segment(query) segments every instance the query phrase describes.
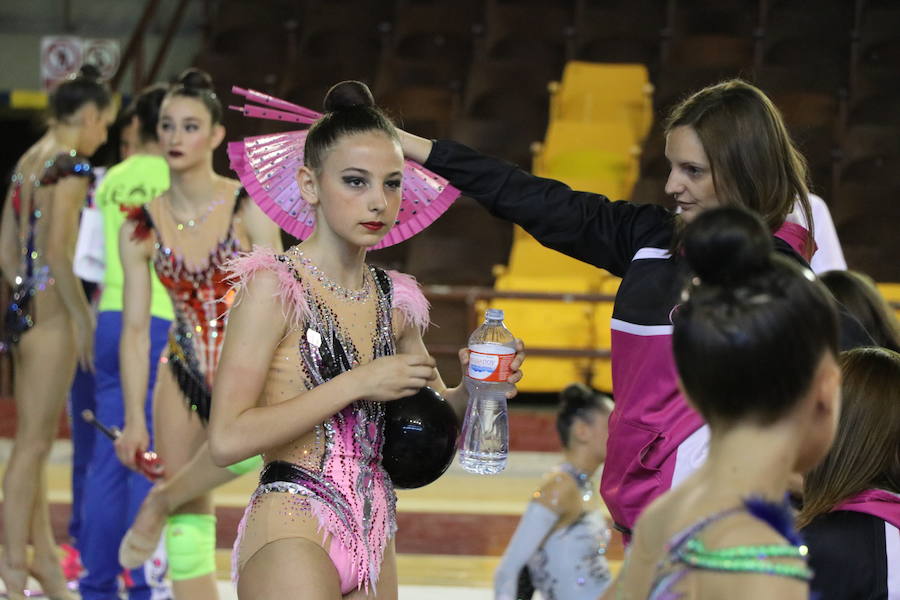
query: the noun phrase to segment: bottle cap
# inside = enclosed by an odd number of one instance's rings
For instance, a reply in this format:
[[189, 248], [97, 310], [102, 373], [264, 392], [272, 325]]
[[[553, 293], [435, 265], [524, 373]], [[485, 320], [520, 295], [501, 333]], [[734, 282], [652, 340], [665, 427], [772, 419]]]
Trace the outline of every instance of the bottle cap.
[[485, 314], [485, 318], [491, 320], [498, 320], [502, 321], [504, 318], [504, 311], [501, 309], [497, 309], [493, 308], [491, 309], [487, 309]]

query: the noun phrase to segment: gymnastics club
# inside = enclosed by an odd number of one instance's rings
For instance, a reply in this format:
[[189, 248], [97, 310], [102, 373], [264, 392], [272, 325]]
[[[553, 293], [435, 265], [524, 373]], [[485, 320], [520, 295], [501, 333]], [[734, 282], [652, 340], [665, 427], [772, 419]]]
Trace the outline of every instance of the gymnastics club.
[[[164, 466], [159, 457], [154, 451], [143, 451], [137, 450], [135, 458], [139, 471], [149, 479], [155, 481], [162, 477], [164, 470]], [[81, 413], [83, 420], [92, 425], [109, 438], [113, 442], [119, 438], [122, 432], [116, 427], [110, 428], [97, 420], [93, 412], [89, 409], [85, 409]]]

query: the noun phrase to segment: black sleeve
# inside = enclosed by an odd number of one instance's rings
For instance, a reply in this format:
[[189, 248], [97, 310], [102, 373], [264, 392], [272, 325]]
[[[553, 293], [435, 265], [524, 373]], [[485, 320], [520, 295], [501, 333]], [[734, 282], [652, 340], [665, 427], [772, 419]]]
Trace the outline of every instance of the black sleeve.
[[618, 276], [623, 276], [635, 252], [652, 241], [658, 247], [661, 238], [670, 239], [673, 220], [672, 214], [661, 206], [636, 204], [622, 201], [612, 202], [603, 195], [585, 192], [576, 192], [561, 182], [531, 175], [506, 162], [485, 156], [461, 144], [447, 140], [437, 140], [424, 166], [447, 179], [454, 186], [483, 205], [495, 216], [518, 224], [545, 246], [577, 259], [607, 270]]
[[814, 574], [811, 588], [819, 600], [887, 600], [887, 571], [884, 521], [872, 515], [847, 511], [836, 511], [818, 517], [801, 531], [809, 549], [809, 562]]

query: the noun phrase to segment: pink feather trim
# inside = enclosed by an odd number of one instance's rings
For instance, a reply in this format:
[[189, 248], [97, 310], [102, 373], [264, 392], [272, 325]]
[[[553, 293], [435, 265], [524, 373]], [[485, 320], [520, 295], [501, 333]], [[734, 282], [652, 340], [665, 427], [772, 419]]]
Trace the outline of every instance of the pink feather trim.
[[228, 280], [232, 281], [234, 289], [243, 288], [257, 272], [265, 270], [274, 272], [278, 277], [280, 285], [280, 291], [276, 294], [281, 300], [284, 318], [291, 328], [299, 328], [311, 315], [301, 284], [295, 277], [288, 264], [280, 260], [274, 250], [266, 247], [254, 246], [252, 251], [242, 253], [226, 262], [224, 269], [229, 272]]
[[406, 325], [413, 325], [424, 333], [430, 323], [430, 318], [429, 314], [430, 304], [424, 295], [416, 279], [412, 276], [392, 270], [386, 271], [392, 279], [393, 288], [392, 308], [400, 311], [406, 321]]

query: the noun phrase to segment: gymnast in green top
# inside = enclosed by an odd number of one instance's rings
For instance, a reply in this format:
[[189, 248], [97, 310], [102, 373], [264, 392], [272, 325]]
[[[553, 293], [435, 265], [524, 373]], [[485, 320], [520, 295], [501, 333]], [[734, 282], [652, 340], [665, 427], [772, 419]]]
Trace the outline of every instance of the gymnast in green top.
[[[110, 169], [101, 183], [96, 195], [96, 203], [102, 214], [104, 229], [105, 251], [105, 267], [102, 292], [98, 308], [99, 312], [110, 311], [123, 311], [123, 273], [118, 250], [120, 228], [126, 219], [123, 207], [136, 206], [148, 203], [169, 188], [169, 167], [165, 160], [158, 152], [154, 152], [155, 142], [155, 120], [150, 123], [143, 123], [135, 113], [137, 103], [156, 102], [155, 95], [164, 96], [166, 87], [156, 86], [144, 92], [151, 95], [139, 98], [125, 117], [129, 122], [126, 129], [137, 129], [132, 134], [139, 137], [153, 136], [137, 145], [136, 151], [119, 164]], [[171, 322], [173, 316], [173, 309], [167, 293], [156, 275], [152, 272], [151, 289], [151, 315]]]
[[[736, 207], [710, 209], [697, 217], [683, 232], [685, 257], [689, 268], [681, 303], [673, 310], [673, 350], [682, 390], [711, 427], [707, 460], [689, 478], [653, 502], [638, 519], [631, 549], [608, 598], [664, 600], [728, 598], [734, 600], [757, 598], [808, 599], [811, 573], [806, 563], [806, 548], [793, 528], [793, 516], [784, 501], [792, 473], [805, 473], [824, 457], [833, 439], [839, 407], [840, 374], [836, 361], [838, 339], [836, 310], [827, 292], [808, 268], [797, 261], [773, 254], [771, 237], [759, 218]], [[685, 460], [703, 460], [702, 452]]]

